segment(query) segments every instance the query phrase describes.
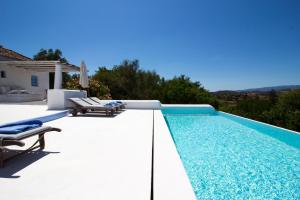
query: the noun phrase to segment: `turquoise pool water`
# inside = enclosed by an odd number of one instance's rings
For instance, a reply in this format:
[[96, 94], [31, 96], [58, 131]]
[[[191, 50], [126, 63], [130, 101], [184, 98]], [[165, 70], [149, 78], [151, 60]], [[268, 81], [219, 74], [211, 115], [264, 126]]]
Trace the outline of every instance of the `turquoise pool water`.
[[220, 112], [192, 112], [192, 114], [168, 108], [162, 110], [182, 161], [192, 185], [195, 193], [198, 199], [300, 199], [300, 135], [289, 131], [224, 113]]

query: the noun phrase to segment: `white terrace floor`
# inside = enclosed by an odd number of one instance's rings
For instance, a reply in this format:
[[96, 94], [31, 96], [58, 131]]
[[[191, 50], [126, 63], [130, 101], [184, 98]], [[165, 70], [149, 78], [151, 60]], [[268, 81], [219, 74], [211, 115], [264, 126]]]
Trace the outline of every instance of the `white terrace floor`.
[[[54, 132], [46, 134], [46, 146], [45, 150], [24, 155], [8, 162], [4, 168], [0, 169], [0, 176], [1, 200], [43, 200], [90, 199], [143, 200], [150, 199], [151, 181], [152, 130], [153, 110], [127, 110], [114, 117], [104, 117], [92, 115], [73, 117], [65, 117], [45, 124], [63, 129], [61, 133]], [[195, 199], [192, 189], [165, 123], [161, 113], [158, 109], [155, 113], [154, 184], [154, 199], [158, 200], [177, 199]], [[0, 105], [0, 124], [10, 121], [36, 117], [35, 114], [42, 115], [48, 113], [45, 105], [37, 105], [29, 107], [21, 105], [8, 109], [8, 105]], [[27, 140], [27, 143], [33, 142], [33, 138]]]

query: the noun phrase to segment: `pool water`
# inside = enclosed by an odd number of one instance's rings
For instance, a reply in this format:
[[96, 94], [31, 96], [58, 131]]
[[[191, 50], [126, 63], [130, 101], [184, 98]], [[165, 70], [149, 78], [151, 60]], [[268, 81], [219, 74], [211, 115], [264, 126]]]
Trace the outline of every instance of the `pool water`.
[[292, 132], [234, 116], [219, 112], [211, 113], [204, 115], [179, 115], [169, 114], [162, 110], [174, 141], [195, 193], [198, 199], [300, 199], [300, 135]]

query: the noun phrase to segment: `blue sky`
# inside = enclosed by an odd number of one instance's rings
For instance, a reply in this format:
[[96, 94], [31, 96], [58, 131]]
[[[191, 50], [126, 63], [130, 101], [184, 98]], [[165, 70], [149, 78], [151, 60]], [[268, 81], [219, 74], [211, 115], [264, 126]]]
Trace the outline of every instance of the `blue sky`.
[[91, 1], [53, 0], [49, 1], [31, 0], [22, 1], [12, 0], [0, 0], [1, 21], [0, 44], [30, 57], [34, 55], [41, 48], [58, 48], [62, 50], [64, 55], [71, 63], [79, 65], [80, 61], [84, 58], [92, 74], [100, 66], [106, 66], [110, 67], [126, 59], [139, 59], [141, 68], [154, 71], [167, 78], [171, 78], [175, 75], [185, 74], [193, 80], [201, 82], [205, 87], [211, 91], [227, 89], [241, 89], [266, 86], [293, 84], [300, 84], [300, 0], [211, 0], [147, 0], [121, 0]]

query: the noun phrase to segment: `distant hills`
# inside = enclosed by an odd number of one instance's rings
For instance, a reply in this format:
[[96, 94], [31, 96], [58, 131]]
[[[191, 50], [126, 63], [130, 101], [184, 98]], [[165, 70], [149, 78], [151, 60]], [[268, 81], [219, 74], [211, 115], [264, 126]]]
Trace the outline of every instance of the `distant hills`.
[[280, 86], [266, 87], [257, 88], [254, 88], [242, 90], [237, 90], [237, 92], [268, 92], [272, 90], [279, 91], [284, 91], [289, 90], [300, 89], [300, 85], [284, 85]]
[[228, 90], [213, 92], [216, 93], [220, 93], [218, 94], [227, 93], [233, 93], [231, 94], [238, 93], [243, 93], [256, 92], [258, 93], [269, 92], [273, 90], [278, 92], [283, 91], [287, 91], [291, 90], [300, 89], [300, 85], [283, 85], [279, 86], [267, 87], [255, 88], [240, 90]]

